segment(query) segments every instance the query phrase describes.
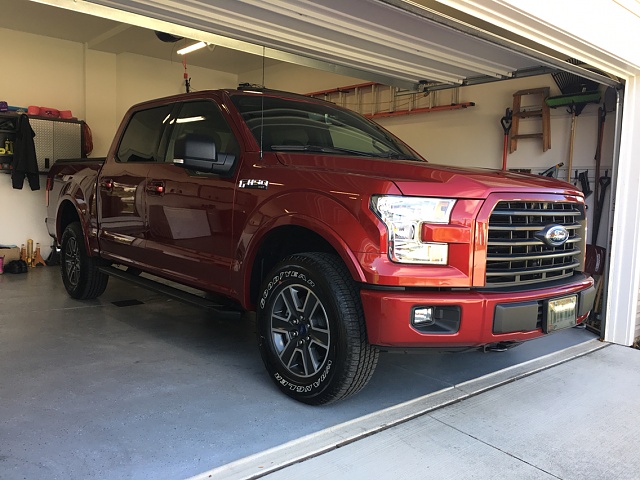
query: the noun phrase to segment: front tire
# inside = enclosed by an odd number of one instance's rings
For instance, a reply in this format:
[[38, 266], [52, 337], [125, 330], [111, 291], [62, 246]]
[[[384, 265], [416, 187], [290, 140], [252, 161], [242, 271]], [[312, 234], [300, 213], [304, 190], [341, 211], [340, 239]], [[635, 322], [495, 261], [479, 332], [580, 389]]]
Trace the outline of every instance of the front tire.
[[312, 405], [326, 404], [346, 398], [360, 391], [370, 380], [377, 364], [378, 350], [370, 345], [367, 340], [364, 316], [357, 287], [346, 268], [337, 256], [324, 253], [306, 253], [289, 257], [276, 266], [263, 283], [258, 304], [257, 319], [259, 346], [264, 363], [271, 378], [284, 393], [297, 400]]
[[73, 222], [67, 226], [62, 236], [60, 261], [63, 283], [68, 293], [72, 298], [84, 300], [96, 298], [104, 292], [107, 286], [109, 276], [99, 271], [99, 259], [88, 256], [85, 245], [83, 232], [79, 222]]

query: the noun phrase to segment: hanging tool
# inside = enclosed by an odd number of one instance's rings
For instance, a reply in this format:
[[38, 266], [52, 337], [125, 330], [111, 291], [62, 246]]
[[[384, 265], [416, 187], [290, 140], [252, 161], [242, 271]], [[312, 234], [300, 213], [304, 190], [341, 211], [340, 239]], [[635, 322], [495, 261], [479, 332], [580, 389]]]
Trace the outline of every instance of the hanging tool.
[[557, 164], [550, 167], [539, 174], [539, 175], [544, 176], [550, 177], [557, 178], [559, 169], [565, 164], [561, 162]]
[[567, 181], [570, 181], [570, 174], [572, 167], [574, 149], [574, 145], [576, 126], [576, 122], [577, 116], [576, 109], [575, 105], [572, 104], [568, 110], [570, 110], [572, 116], [571, 120], [570, 143], [569, 149], [568, 168], [569, 176]]
[[598, 181], [599, 185], [599, 198], [595, 199], [597, 200], [596, 207], [594, 214], [592, 234], [592, 244], [595, 245], [597, 241], [601, 218], [602, 213], [606, 196], [606, 191], [609, 186], [611, 182], [611, 178], [608, 175], [608, 170], [605, 170], [605, 177], [600, 177]]
[[504, 171], [506, 170], [508, 149], [509, 134], [512, 124], [512, 109], [506, 108], [505, 116], [501, 118], [501, 123], [504, 133], [503, 157], [502, 166], [502, 170]]
[[575, 133], [576, 129], [577, 117], [589, 103], [600, 103], [601, 94], [597, 91], [591, 92], [571, 93], [552, 97], [548, 97], [545, 101], [546, 104], [553, 108], [561, 106], [566, 106], [568, 111], [571, 115], [571, 127], [569, 151], [567, 183], [571, 181], [571, 172], [573, 160]]
[[588, 171], [586, 170], [582, 172], [578, 173], [577, 169], [576, 171], [579, 183], [580, 182], [581, 185], [581, 191], [583, 192], [585, 199], [587, 198], [593, 193], [590, 187], [588, 176]]
[[[597, 200], [599, 193], [599, 184], [601, 161], [602, 148], [604, 132], [604, 127], [606, 116], [606, 105], [602, 106], [604, 107], [599, 107], [598, 112], [598, 119], [597, 146], [594, 159], [596, 163], [595, 171], [595, 175], [596, 181], [594, 188], [594, 195]], [[592, 239], [592, 243], [595, 244], [596, 239]]]

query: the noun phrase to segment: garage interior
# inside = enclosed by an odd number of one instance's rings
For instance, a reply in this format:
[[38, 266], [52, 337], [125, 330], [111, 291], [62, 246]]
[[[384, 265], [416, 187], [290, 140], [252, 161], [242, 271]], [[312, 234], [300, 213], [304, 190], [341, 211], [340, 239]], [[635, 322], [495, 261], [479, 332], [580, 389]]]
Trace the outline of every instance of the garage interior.
[[[433, 163], [501, 169], [506, 135], [501, 122], [507, 109], [515, 110], [514, 94], [547, 87], [550, 97], [562, 95], [562, 73], [595, 82], [599, 97], [574, 115], [564, 107], [550, 109], [547, 137], [510, 140], [505, 168], [552, 175], [593, 191], [586, 198], [590, 223], [596, 210], [602, 211], [597, 238], [587, 239], [612, 255], [614, 228], [630, 228], [622, 215], [614, 226], [611, 192], [621, 197], [619, 158], [632, 153], [623, 146], [622, 97], [636, 81], [619, 73], [634, 71], [603, 57], [602, 63], [583, 64], [550, 47], [444, 2], [373, 1], [293, 5], [283, 1], [266, 8], [251, 2], [221, 2], [216, 8], [197, 2], [99, 1], [95, 2], [0, 0], [0, 6], [11, 22], [0, 29], [4, 47], [11, 55], [1, 82], [0, 99], [20, 108], [37, 105], [70, 112], [92, 128], [93, 156], [105, 156], [124, 111], [139, 101], [193, 90], [234, 87], [242, 82], [324, 98], [372, 117]], [[67, 297], [55, 266], [33, 267], [25, 274], [0, 275], [0, 363], [4, 366], [1, 388], [0, 466], [9, 478], [32, 478], [49, 474], [73, 478], [186, 478], [448, 388], [573, 348], [598, 351], [599, 339], [630, 346], [640, 333], [636, 318], [638, 282], [636, 270], [608, 276], [609, 260], [600, 275], [600, 313], [591, 317], [587, 329], [575, 328], [529, 342], [509, 352], [424, 353], [419, 355], [383, 354], [375, 377], [361, 394], [343, 403], [320, 409], [294, 403], [275, 390], [264, 372], [255, 343], [255, 328], [251, 316], [214, 315], [113, 279], [101, 299], [79, 303]], [[51, 241], [43, 224], [45, 190], [11, 189], [10, 175], [0, 174], [0, 206], [0, 245], [40, 244], [43, 259], [51, 254]], [[544, 125], [539, 117], [524, 117], [519, 124], [519, 135], [540, 134]], [[537, 110], [541, 99], [522, 93], [520, 110]], [[176, 50], [203, 41], [205, 47], [181, 56]], [[633, 96], [624, 100], [628, 112], [638, 110]], [[634, 202], [616, 204], [619, 216]], [[616, 340], [620, 328], [628, 332], [622, 341]], [[622, 251], [612, 260], [623, 263]], [[631, 327], [619, 326], [622, 316]]]

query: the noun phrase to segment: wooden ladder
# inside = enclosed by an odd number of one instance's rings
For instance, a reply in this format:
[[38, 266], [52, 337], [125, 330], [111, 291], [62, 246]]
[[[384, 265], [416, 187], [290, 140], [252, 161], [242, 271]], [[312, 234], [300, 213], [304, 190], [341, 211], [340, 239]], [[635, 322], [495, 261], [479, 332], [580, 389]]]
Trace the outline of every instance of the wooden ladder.
[[[542, 87], [517, 91], [513, 95], [513, 103], [512, 124], [510, 132], [510, 153], [516, 152], [518, 139], [537, 138], [542, 139], [543, 153], [551, 148], [550, 141], [550, 114], [549, 107], [544, 100], [549, 97], [550, 87]], [[521, 118], [541, 117], [542, 123], [542, 131], [538, 133], [519, 134], [519, 122]], [[529, 95], [540, 95], [541, 106], [532, 108], [530, 107], [521, 108], [521, 103], [522, 97]]]

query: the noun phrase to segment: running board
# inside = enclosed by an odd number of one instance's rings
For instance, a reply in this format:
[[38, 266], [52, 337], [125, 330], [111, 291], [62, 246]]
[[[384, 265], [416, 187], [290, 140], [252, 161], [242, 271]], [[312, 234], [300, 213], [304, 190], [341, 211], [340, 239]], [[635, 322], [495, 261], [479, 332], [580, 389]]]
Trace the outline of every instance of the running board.
[[190, 293], [175, 287], [141, 276], [129, 273], [121, 269], [109, 266], [102, 266], [98, 269], [103, 273], [118, 278], [146, 289], [165, 295], [174, 299], [219, 313], [230, 314], [237, 314], [239, 317], [242, 313], [240, 307], [226, 305], [222, 302], [207, 298], [196, 294]]

